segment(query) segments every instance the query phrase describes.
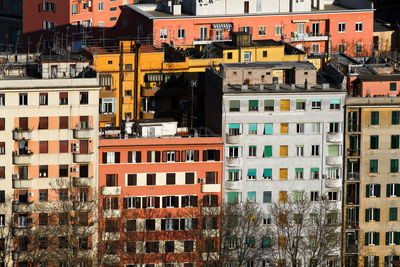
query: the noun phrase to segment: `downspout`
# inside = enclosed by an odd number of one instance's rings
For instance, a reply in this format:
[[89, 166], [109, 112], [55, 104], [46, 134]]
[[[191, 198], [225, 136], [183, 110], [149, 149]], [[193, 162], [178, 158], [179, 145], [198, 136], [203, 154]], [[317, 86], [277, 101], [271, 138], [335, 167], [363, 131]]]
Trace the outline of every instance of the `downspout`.
[[124, 46], [123, 42], [121, 42], [120, 47], [120, 55], [119, 74], [119, 108], [118, 126], [121, 127], [122, 125], [122, 115], [123, 97], [123, 64], [124, 66], [123, 59], [123, 52]]
[[135, 44], [134, 53], [135, 53], [134, 72], [134, 106], [134, 110], [133, 114], [134, 114], [133, 118], [135, 119], [139, 119], [138, 110], [139, 106], [138, 104], [139, 98], [138, 100], [139, 80], [139, 64], [140, 48], [140, 44]]

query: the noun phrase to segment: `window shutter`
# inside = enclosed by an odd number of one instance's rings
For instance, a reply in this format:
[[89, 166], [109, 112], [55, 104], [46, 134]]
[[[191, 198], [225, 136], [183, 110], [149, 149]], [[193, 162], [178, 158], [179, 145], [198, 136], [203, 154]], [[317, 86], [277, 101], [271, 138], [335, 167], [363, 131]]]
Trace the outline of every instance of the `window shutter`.
[[162, 151], [162, 162], [167, 162], [167, 151]]
[[136, 203], [135, 207], [138, 209], [142, 208], [141, 207], [141, 198], [139, 197], [136, 198]]
[[147, 208], [147, 197], [142, 197], [142, 207], [143, 209]]
[[386, 188], [387, 186], [386, 197], [390, 197], [390, 184], [388, 184], [387, 183]]
[[160, 162], [161, 152], [159, 151], [155, 151], [155, 162]]
[[203, 150], [203, 161], [207, 161], [207, 150]]
[[383, 266], [389, 266], [389, 256], [385, 256], [385, 265]]
[[378, 184], [376, 186], [376, 197], [380, 197], [381, 186], [382, 185]]
[[179, 219], [173, 219], [173, 229], [175, 230], [179, 230]]
[[181, 198], [182, 204], [181, 202], [182, 208], [187, 206], [186, 202], [187, 204], [187, 200], [188, 196], [182, 196]]
[[194, 155], [194, 161], [197, 162], [199, 161], [199, 150], [195, 150]]
[[151, 151], [147, 151], [147, 162], [151, 162], [151, 156], [152, 152]]
[[[370, 186], [372, 185], [368, 184], [366, 186], [366, 196], [367, 198], [370, 197]], [[349, 193], [349, 190], [348, 191]]]
[[175, 151], [175, 162], [180, 162], [180, 151]]
[[132, 153], [135, 153], [132, 151], [128, 151], [128, 163], [132, 163]]
[[374, 242], [375, 245], [379, 245], [380, 241], [379, 240], [379, 232], [374, 232], [374, 240], [375, 244]]
[[368, 258], [366, 255], [364, 258], [364, 266], [368, 266]]
[[136, 151], [136, 163], [141, 163], [141, 151]]
[[120, 152], [115, 152], [115, 163], [120, 163]]
[[400, 245], [400, 232], [395, 232], [395, 243], [396, 245]]
[[160, 197], [155, 197], [155, 208], [159, 208], [160, 206]]
[[211, 205], [215, 207], [216, 206], [218, 206], [218, 195], [212, 195], [211, 198]]
[[216, 159], [214, 160], [218, 161], [222, 160], [220, 158], [220, 150], [216, 150]]
[[367, 231], [365, 234], [365, 245], [368, 245], [369, 243], [369, 234]]
[[174, 207], [177, 208], [179, 207], [179, 198], [180, 197], [176, 196], [174, 198]]
[[126, 209], [127, 209], [127, 198], [123, 198], [123, 208]]
[[386, 233], [386, 239], [385, 244], [388, 245], [389, 245], [389, 234], [391, 233], [387, 232]]
[[208, 207], [210, 206], [210, 199], [209, 201], [210, 197], [211, 196], [207, 195], [203, 197], [203, 206]]
[[5, 128], [5, 118], [0, 118], [0, 130], [4, 130]]
[[165, 229], [166, 221], [167, 220], [163, 219], [161, 221], [161, 230], [164, 231]]
[[187, 151], [183, 150], [181, 152], [181, 162], [185, 162], [186, 160], [186, 152]]
[[380, 209], [379, 208], [375, 209], [376, 211], [376, 221], [379, 222], [380, 220]]
[[162, 208], [166, 208], [166, 203], [167, 197], [162, 197]]
[[367, 209], [365, 211], [365, 221], [368, 222], [369, 222], [370, 215], [370, 211], [371, 210]]
[[107, 152], [103, 152], [102, 155], [102, 161], [103, 165], [105, 163], [107, 163]]
[[395, 192], [396, 196], [400, 196], [400, 184], [395, 184]]
[[192, 218], [192, 229], [197, 229], [198, 227], [198, 219], [196, 218]]
[[185, 219], [180, 219], [180, 230], [186, 230], [185, 227]]

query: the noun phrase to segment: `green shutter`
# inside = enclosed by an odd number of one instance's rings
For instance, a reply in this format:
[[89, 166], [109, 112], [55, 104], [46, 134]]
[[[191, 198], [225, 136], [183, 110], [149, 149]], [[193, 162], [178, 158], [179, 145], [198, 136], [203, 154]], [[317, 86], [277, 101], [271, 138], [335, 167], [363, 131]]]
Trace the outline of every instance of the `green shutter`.
[[392, 135], [391, 138], [391, 148], [394, 149], [398, 149], [399, 147], [399, 135]]
[[339, 156], [339, 145], [329, 145], [328, 148], [328, 156], [332, 156], [336, 157]]
[[249, 100], [249, 107], [258, 107], [258, 100]]
[[303, 168], [295, 168], [295, 172], [298, 173], [302, 173], [303, 172]]
[[267, 248], [269, 247], [271, 242], [270, 238], [266, 237], [265, 236], [262, 240], [262, 248]]
[[395, 232], [395, 244], [398, 245], [400, 244], [400, 232]]
[[236, 123], [230, 123], [229, 125], [229, 129], [239, 129], [240, 128], [240, 124]]
[[385, 185], [387, 186], [386, 195], [386, 197], [390, 197], [390, 184]]
[[372, 185], [368, 184], [366, 186], [366, 196], [367, 198], [370, 197], [370, 186]]
[[272, 157], [272, 146], [265, 146], [264, 153], [264, 157]]
[[371, 159], [370, 162], [370, 173], [377, 173], [378, 171], [378, 160], [376, 159]]
[[370, 148], [373, 149], [378, 149], [379, 147], [379, 136], [370, 136]]
[[233, 109], [240, 109], [240, 100], [230, 100], [230, 108]]
[[249, 126], [249, 131], [256, 132], [257, 132], [257, 124], [255, 123], [250, 123]]
[[311, 172], [319, 172], [319, 168], [311, 168]]
[[274, 100], [264, 100], [264, 109], [270, 111], [272, 111], [274, 108]]
[[256, 169], [248, 169], [248, 176], [256, 176]]
[[385, 244], [388, 245], [389, 245], [389, 237], [390, 233], [388, 232], [387, 231], [385, 235], [386, 237]]
[[263, 202], [266, 203], [271, 203], [272, 192], [270, 191], [264, 191], [263, 194]]
[[269, 135], [273, 134], [273, 124], [271, 123], [266, 123], [264, 126], [264, 133], [265, 135]]
[[398, 171], [398, 159], [391, 159], [390, 162], [390, 169], [391, 173], [397, 173]]
[[397, 221], [397, 207], [392, 207], [390, 208], [389, 209], [389, 221]]
[[400, 196], [400, 184], [395, 184], [395, 193], [396, 197]]
[[375, 209], [376, 221], [379, 222], [380, 220], [380, 209], [378, 208]]
[[330, 104], [340, 104], [340, 99], [331, 99], [330, 102]]
[[365, 245], [368, 245], [369, 243], [369, 235], [367, 231], [365, 234]]
[[379, 232], [374, 232], [374, 240], [375, 244], [374, 242], [375, 245], [379, 245], [380, 241], [379, 240], [380, 237], [378, 236], [380, 235]]
[[364, 266], [368, 266], [368, 256], [364, 256]]
[[371, 111], [371, 125], [379, 125], [379, 111]]
[[254, 191], [249, 191], [248, 194], [248, 202], [255, 202], [256, 200], [256, 192]]
[[365, 221], [368, 222], [369, 222], [370, 214], [370, 209], [366, 209], [365, 212]]
[[228, 192], [228, 203], [237, 203], [238, 201], [238, 192]]
[[380, 191], [381, 193], [381, 186], [382, 185], [378, 184], [376, 186], [376, 190], [377, 194], [376, 192], [376, 197], [380, 197], [381, 196]]
[[392, 111], [392, 123], [393, 125], [397, 125], [400, 124], [400, 111]]
[[263, 177], [272, 177], [272, 169], [264, 169], [264, 173]]
[[385, 256], [385, 266], [389, 266], [389, 256]]

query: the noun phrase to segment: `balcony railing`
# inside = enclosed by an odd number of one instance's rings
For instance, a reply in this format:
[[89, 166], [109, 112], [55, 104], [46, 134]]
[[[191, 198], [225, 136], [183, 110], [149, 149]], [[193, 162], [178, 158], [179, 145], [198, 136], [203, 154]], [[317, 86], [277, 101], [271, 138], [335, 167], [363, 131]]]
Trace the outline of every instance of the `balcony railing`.
[[351, 229], [358, 229], [359, 223], [358, 221], [346, 221], [345, 226], [346, 224], [346, 228]]
[[240, 134], [236, 135], [231, 135], [227, 134], [226, 137], [226, 142], [230, 144], [235, 144], [242, 143], [242, 136], [244, 135]]
[[74, 163], [90, 163], [92, 161], [92, 157], [93, 153], [88, 153], [84, 154], [78, 153], [74, 153], [73, 155], [73, 159]]
[[242, 158], [228, 158], [230, 157], [226, 158], [226, 165], [229, 166], [234, 167], [243, 165], [242, 164]]
[[24, 154], [19, 153], [15, 152], [13, 152], [13, 164], [18, 165], [22, 165], [31, 164], [32, 162], [32, 158], [33, 152], [29, 152], [31, 151], [28, 152]]
[[347, 149], [347, 155], [350, 156], [359, 156], [360, 154], [360, 150], [358, 149]]
[[347, 175], [347, 180], [352, 181], [359, 181], [360, 179], [360, 173], [358, 172], [349, 172]]
[[24, 140], [30, 140], [32, 137], [32, 133], [30, 129], [21, 129], [17, 128], [13, 130], [13, 140], [17, 141]]
[[73, 129], [73, 135], [75, 139], [90, 139], [92, 136], [93, 128], [76, 128], [78, 129]]
[[329, 34], [327, 33], [304, 33], [292, 32], [290, 40], [291, 42], [306, 41], [327, 41], [329, 37]]

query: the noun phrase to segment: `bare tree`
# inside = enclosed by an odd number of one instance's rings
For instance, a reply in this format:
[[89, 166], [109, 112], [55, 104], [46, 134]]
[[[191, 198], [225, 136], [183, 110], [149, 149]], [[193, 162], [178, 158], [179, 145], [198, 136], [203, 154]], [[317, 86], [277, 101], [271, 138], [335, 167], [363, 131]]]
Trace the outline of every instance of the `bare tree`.
[[298, 266], [300, 261], [304, 261], [307, 266], [320, 266], [324, 260], [339, 254], [340, 242], [340, 235], [339, 208], [336, 203], [323, 199], [323, 200], [312, 202], [309, 197], [305, 195], [291, 195], [284, 201], [272, 203], [270, 208], [270, 212], [272, 220], [267, 230], [268, 235], [271, 239], [271, 257], [277, 265], [288, 264], [292, 266]]

